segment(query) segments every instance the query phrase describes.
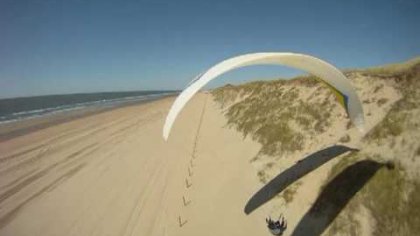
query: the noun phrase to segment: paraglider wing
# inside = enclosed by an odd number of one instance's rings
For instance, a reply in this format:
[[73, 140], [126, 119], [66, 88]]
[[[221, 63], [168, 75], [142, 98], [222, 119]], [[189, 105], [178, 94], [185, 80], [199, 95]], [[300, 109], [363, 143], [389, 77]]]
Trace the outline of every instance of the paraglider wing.
[[234, 69], [247, 66], [254, 65], [272, 64], [288, 66], [294, 68], [306, 71], [316, 76], [334, 92], [340, 103], [345, 109], [348, 114], [350, 119], [359, 130], [363, 132], [364, 121], [364, 117], [361, 103], [350, 82], [338, 69], [324, 61], [308, 55], [292, 53], [255, 53], [238, 56], [228, 59], [217, 64], [196, 78], [192, 82], [176, 99], [167, 115], [163, 130], [163, 136], [166, 141], [168, 139], [170, 131], [175, 120], [178, 115], [183, 108], [192, 97], [196, 93], [210, 81], [222, 74]]

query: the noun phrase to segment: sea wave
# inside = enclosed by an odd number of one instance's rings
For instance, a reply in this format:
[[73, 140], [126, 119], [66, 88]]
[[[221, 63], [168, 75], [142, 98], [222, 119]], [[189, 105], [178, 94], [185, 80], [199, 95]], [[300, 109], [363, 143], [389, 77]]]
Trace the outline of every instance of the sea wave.
[[8, 114], [3, 114], [0, 118], [0, 124], [5, 124], [40, 117], [66, 112], [84, 109], [89, 108], [106, 108], [113, 107], [126, 104], [127, 103], [144, 101], [151, 100], [162, 97], [174, 94], [177, 92], [162, 92], [142, 95], [121, 97], [117, 98], [103, 99], [93, 101], [79, 102], [75, 103], [43, 108], [28, 110], [15, 112]]

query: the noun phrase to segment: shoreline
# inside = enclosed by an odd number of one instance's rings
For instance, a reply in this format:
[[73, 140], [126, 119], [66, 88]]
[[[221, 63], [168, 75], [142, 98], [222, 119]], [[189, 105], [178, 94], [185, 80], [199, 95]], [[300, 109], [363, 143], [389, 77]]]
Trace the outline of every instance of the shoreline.
[[0, 124], [0, 143], [37, 131], [61, 124], [73, 121], [74, 120], [83, 118], [107, 112], [127, 107], [132, 106], [142, 105], [177, 96], [178, 95], [169, 95], [156, 98], [152, 98], [149, 100], [145, 100], [125, 103], [117, 106], [97, 108], [91, 107], [78, 110], [70, 111], [66, 111], [60, 112], [56, 114], [48, 114], [44, 116], [26, 119], [18, 121], [2, 124]]
[[197, 235], [203, 232], [211, 232], [215, 235], [259, 235], [266, 230], [264, 219], [266, 211], [262, 208], [250, 215], [243, 214], [244, 204], [260, 185], [250, 160], [258, 152], [260, 145], [250, 140], [244, 140], [241, 134], [225, 127], [226, 119], [210, 94], [197, 94], [182, 113], [173, 128], [170, 139], [166, 141], [162, 138], [162, 128], [168, 110], [174, 101], [173, 97], [118, 109], [47, 128], [0, 143], [0, 235], [28, 236], [33, 235], [131, 235]]

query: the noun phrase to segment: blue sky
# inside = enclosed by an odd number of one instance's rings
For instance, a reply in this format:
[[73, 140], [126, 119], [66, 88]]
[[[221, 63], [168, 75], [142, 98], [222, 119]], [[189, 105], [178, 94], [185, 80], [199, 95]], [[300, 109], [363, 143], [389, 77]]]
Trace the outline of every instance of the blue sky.
[[[9, 97], [84, 92], [157, 89], [181, 89], [196, 75], [221, 60], [243, 53], [267, 51], [282, 51], [307, 53], [325, 60], [341, 68], [365, 67], [406, 60], [420, 55], [420, 0], [370, 1], [366, 0], [342, 1], [302, 1], [298, 0], [254, 1], [245, 0], [223, 1], [139, 0], [135, 1], [79, 0], [34, 0], [28, 1], [0, 0], [0, 97]], [[227, 82], [236, 83], [252, 79], [287, 77], [302, 73], [291, 69], [272, 66], [260, 66], [242, 69], [225, 75], [210, 86], [216, 86]]]

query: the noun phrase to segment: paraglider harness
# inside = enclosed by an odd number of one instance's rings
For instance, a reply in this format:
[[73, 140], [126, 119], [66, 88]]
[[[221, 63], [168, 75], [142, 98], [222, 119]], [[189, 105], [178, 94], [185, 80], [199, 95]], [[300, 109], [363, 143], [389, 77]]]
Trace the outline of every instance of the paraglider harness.
[[268, 219], [266, 217], [267, 226], [270, 231], [273, 235], [280, 236], [284, 233], [283, 232], [287, 229], [287, 224], [284, 218], [281, 214], [279, 218], [277, 221], [273, 221], [270, 216]]

